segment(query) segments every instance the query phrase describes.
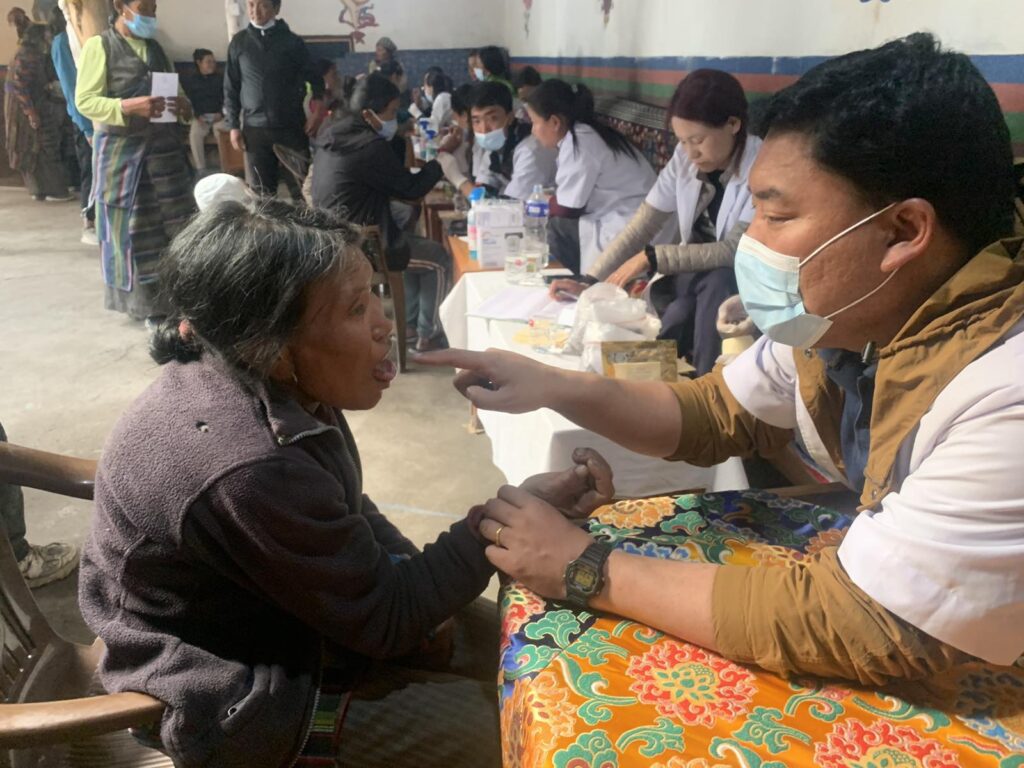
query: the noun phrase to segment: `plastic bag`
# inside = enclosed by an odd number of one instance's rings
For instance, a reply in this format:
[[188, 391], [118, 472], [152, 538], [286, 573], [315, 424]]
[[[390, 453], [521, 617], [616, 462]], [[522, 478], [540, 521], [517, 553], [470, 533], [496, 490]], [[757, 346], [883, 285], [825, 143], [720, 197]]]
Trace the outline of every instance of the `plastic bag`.
[[635, 341], [655, 339], [661, 329], [661, 322], [655, 316], [648, 314], [646, 301], [632, 298], [620, 287], [602, 282], [590, 287], [581, 294], [577, 305], [575, 323], [565, 347], [565, 353], [581, 355], [581, 369], [600, 373], [603, 369], [600, 347], [602, 341]]

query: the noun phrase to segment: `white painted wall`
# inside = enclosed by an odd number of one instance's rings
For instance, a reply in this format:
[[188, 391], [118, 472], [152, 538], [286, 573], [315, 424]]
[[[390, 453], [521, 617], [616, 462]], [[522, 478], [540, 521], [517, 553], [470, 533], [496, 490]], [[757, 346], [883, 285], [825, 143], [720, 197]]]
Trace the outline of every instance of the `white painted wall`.
[[528, 37], [524, 30], [523, 0], [505, 0], [505, 42], [514, 56], [592, 56], [599, 57], [708, 56], [712, 57], [832, 55], [868, 47], [917, 31], [932, 31], [948, 46], [973, 54], [1024, 54], [1024, 0], [867, 0], [616, 0], [606, 27], [598, 0], [533, 0]]
[[[503, 0], [370, 0], [378, 26], [363, 29], [365, 43], [356, 50], [371, 51], [380, 36], [390, 36], [401, 49], [425, 49], [470, 47], [494, 42], [503, 36]], [[223, 0], [162, 0], [159, 5], [160, 40], [174, 60], [188, 60], [194, 48], [205, 47], [214, 51], [219, 59], [226, 57], [227, 31]], [[283, 0], [281, 15], [296, 33], [304, 35], [348, 35], [353, 28], [338, 22], [343, 6], [341, 0]]]

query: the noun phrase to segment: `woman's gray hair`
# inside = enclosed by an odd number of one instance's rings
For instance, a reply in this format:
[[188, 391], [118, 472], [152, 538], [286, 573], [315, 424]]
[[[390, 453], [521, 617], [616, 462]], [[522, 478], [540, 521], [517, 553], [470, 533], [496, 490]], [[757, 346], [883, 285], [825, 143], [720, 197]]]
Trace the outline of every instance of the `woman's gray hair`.
[[350, 271], [363, 262], [360, 228], [331, 212], [269, 199], [249, 205], [233, 202], [222, 202], [197, 215], [170, 245], [161, 262], [161, 290], [174, 311], [153, 335], [150, 354], [158, 363], [195, 361], [205, 352], [216, 354], [238, 369], [265, 379], [297, 328], [304, 309], [307, 290], [313, 283], [335, 270]]

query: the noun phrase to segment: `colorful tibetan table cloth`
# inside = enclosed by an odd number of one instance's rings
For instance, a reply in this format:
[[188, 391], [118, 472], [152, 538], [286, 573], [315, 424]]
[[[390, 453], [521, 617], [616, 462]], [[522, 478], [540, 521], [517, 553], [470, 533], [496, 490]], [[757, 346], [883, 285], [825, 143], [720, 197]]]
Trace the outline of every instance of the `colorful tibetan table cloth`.
[[[1024, 767], [1024, 668], [969, 664], [927, 682], [901, 683], [878, 691], [844, 683], [809, 679], [786, 681], [770, 673], [731, 662], [635, 622], [578, 611], [544, 600], [513, 581], [502, 591], [501, 718], [505, 768], [619, 768], [637, 766], [648, 768], [786, 768], [796, 766], [883, 768]], [[682, 561], [784, 566], [839, 542], [851, 518], [813, 504], [751, 491], [620, 502], [600, 510], [587, 522], [591, 533], [630, 553]]]

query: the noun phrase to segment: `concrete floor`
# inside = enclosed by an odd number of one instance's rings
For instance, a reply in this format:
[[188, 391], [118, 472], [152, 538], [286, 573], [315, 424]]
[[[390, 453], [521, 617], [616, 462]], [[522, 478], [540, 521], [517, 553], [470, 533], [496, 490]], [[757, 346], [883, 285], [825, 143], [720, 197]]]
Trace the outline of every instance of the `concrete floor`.
[[[19, 187], [0, 187], [0, 378], [0, 418], [12, 443], [88, 458], [98, 458], [106, 436], [123, 410], [158, 374], [158, 367], [148, 358], [146, 333], [140, 324], [103, 309], [100, 267], [96, 248], [79, 244], [80, 222], [76, 203], [36, 203]], [[467, 434], [468, 404], [452, 389], [450, 372], [417, 370], [411, 365], [373, 411], [348, 415], [361, 451], [366, 493], [419, 546], [431, 541], [474, 504], [489, 498], [505, 479], [491, 463], [488, 438]], [[91, 524], [91, 504], [26, 490], [26, 514], [30, 541], [37, 543], [60, 540], [82, 543]], [[74, 577], [34, 592], [53, 625], [68, 638], [87, 642], [91, 636], [78, 614]]]

